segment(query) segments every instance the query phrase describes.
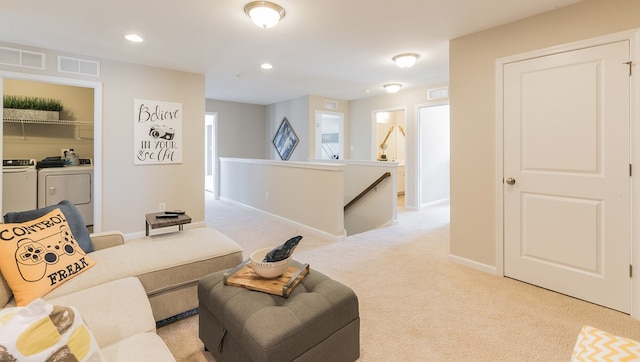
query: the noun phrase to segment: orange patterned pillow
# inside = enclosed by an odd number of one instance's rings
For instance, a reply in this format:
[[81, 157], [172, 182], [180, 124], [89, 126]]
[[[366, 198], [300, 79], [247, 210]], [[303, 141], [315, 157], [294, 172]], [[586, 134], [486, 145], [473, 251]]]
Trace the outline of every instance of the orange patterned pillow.
[[64, 215], [59, 209], [55, 209], [41, 217], [24, 223], [0, 224], [0, 271], [6, 280], [14, 295], [18, 306], [24, 306], [35, 299], [43, 296], [63, 283], [94, 266], [96, 262], [88, 257], [78, 245], [70, 230]]

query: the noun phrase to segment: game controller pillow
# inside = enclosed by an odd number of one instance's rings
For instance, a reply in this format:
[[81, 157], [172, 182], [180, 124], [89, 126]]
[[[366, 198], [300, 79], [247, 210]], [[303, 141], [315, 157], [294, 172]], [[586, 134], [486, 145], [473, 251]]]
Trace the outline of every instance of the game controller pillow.
[[17, 306], [24, 306], [35, 299], [43, 296], [60, 285], [94, 266], [95, 262], [80, 248], [68, 225], [65, 216], [59, 208], [54, 210], [37, 219], [22, 223], [0, 224], [0, 271], [13, 292]]
[[6, 308], [0, 311], [0, 361], [82, 361], [93, 362], [104, 361], [95, 338], [82, 319], [76, 308], [72, 307], [52, 305], [38, 298], [25, 307]]
[[86, 253], [94, 252], [94, 247], [91, 241], [89, 232], [86, 227], [81, 214], [74, 204], [67, 200], [61, 200], [58, 204], [38, 209], [18, 212], [8, 212], [4, 217], [5, 223], [21, 223], [41, 217], [55, 209], [59, 208], [64, 214], [71, 231], [82, 249]]

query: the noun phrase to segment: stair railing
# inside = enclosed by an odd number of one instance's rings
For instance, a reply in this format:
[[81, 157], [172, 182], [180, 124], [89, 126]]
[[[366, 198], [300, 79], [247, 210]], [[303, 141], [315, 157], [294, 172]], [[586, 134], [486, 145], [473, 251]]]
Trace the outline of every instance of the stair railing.
[[376, 180], [364, 190], [360, 193], [357, 196], [344, 206], [345, 211], [368, 193], [373, 190], [383, 181], [387, 178], [391, 176], [391, 172], [386, 172], [383, 174]]

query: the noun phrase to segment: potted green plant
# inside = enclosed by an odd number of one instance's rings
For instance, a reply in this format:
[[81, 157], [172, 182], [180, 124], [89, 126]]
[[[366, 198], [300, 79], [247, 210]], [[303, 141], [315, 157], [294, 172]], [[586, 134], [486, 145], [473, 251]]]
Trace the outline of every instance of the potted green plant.
[[60, 119], [59, 115], [63, 107], [59, 100], [48, 98], [21, 96], [5, 95], [3, 97], [3, 118], [6, 120], [24, 120], [47, 121], [56, 121]]

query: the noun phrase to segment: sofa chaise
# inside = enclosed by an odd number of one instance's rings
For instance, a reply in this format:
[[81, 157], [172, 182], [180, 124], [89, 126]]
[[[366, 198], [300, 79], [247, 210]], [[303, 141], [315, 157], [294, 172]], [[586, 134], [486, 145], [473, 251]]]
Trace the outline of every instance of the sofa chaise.
[[[80, 248], [79, 235], [85, 231], [71, 228], [74, 210], [72, 206], [59, 204], [41, 212], [49, 211], [39, 219], [24, 221], [20, 225], [28, 225], [35, 222], [40, 226], [50, 224], [56, 235], [38, 239], [29, 233], [18, 242], [18, 250], [12, 258], [26, 260], [16, 262], [18, 275], [29, 276], [51, 267], [48, 260], [41, 262], [32, 258], [33, 245], [43, 245], [44, 255], [62, 259], [66, 257], [82, 257], [57, 274], [46, 271], [49, 284], [68, 277], [63, 283], [44, 294], [41, 299], [50, 304], [76, 307], [96, 339], [106, 361], [129, 360], [170, 361], [174, 359], [160, 338], [155, 334], [156, 322], [182, 313], [198, 307], [197, 284], [203, 276], [235, 266], [242, 261], [242, 249], [238, 244], [217, 230], [207, 227], [192, 228], [181, 231], [143, 237], [126, 241], [120, 232], [112, 232], [88, 235], [91, 245]], [[6, 277], [10, 271], [5, 260], [9, 253], [5, 247], [13, 241], [7, 241], [12, 232], [22, 235], [37, 228], [11, 227], [17, 218], [6, 218], [0, 237], [0, 308], [5, 309], [26, 304], [19, 301]], [[49, 251], [51, 238], [62, 238], [54, 254]], [[84, 252], [85, 247], [92, 251]]]

